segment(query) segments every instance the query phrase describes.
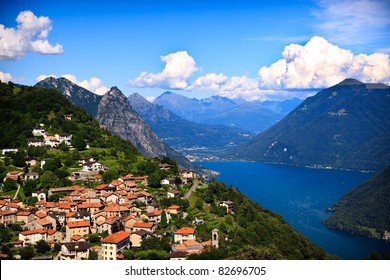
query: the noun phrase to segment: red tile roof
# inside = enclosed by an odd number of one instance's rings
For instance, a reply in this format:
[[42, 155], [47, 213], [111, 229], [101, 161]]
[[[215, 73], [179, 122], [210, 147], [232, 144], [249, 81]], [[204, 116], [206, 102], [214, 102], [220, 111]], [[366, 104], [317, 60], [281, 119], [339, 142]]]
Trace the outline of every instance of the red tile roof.
[[98, 190], [102, 190], [106, 188], [109, 184], [102, 184], [100, 185], [99, 185], [94, 189]]
[[177, 205], [174, 205], [170, 206], [166, 209], [170, 209], [175, 210], [182, 208], [181, 207]]
[[43, 234], [47, 233], [47, 229], [41, 228], [38, 229], [25, 231], [20, 232], [20, 234], [25, 235], [39, 234]]
[[47, 214], [42, 212], [38, 212], [40, 213], [35, 213], [35, 216], [39, 218], [40, 219], [41, 219], [47, 216]]
[[130, 236], [130, 233], [124, 231], [120, 231], [113, 234], [112, 234], [101, 240], [101, 243], [108, 243], [115, 244], [119, 243], [127, 238], [128, 240]]
[[139, 222], [135, 222], [133, 226], [133, 228], [149, 228], [149, 229], [153, 227], [155, 225], [152, 223], [147, 223]]
[[183, 235], [190, 235], [195, 233], [195, 230], [192, 228], [186, 227], [184, 227], [180, 229], [175, 232], [174, 233], [174, 234]]
[[67, 224], [68, 227], [70, 228], [85, 227], [89, 227], [90, 225], [89, 221], [82, 220], [80, 221], [69, 221]]

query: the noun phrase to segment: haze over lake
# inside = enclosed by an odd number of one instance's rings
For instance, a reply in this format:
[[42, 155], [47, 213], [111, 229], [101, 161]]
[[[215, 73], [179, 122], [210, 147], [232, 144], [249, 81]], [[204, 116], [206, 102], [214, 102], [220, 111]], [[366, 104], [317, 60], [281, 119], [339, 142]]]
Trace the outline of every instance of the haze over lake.
[[372, 176], [373, 174], [348, 171], [311, 169], [307, 168], [244, 162], [201, 162], [202, 166], [222, 173], [216, 179], [238, 188], [256, 202], [276, 213], [281, 214], [288, 223], [324, 249], [330, 254], [339, 256], [343, 259], [363, 259], [375, 251], [383, 253], [390, 252], [390, 242], [362, 237], [329, 229], [320, 222], [331, 214], [324, 210], [331, 206], [344, 194]]

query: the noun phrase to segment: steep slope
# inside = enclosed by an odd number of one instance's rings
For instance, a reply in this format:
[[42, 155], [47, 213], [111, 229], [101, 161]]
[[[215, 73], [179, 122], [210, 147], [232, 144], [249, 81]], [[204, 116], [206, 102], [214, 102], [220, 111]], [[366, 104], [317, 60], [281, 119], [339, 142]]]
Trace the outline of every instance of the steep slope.
[[161, 106], [150, 103], [145, 98], [138, 94], [134, 93], [128, 97], [129, 103], [153, 129], [156, 133], [161, 138], [172, 147], [180, 151], [184, 151], [188, 154], [193, 154], [198, 148], [203, 147], [202, 153], [212, 154], [232, 146], [250, 139], [250, 133], [239, 129], [218, 125], [208, 125], [200, 124], [186, 120], [174, 114]]
[[324, 224], [328, 226], [339, 230], [370, 237], [376, 237], [380, 238], [386, 230], [390, 232], [390, 166], [387, 167], [371, 178], [343, 196], [333, 207], [334, 212], [332, 216], [324, 220]]
[[179, 161], [179, 164], [185, 166], [189, 166], [190, 164], [184, 157], [176, 152], [162, 141], [158, 137], [154, 132], [134, 110], [128, 103], [127, 99], [121, 91], [116, 87], [112, 87], [103, 97], [99, 104], [98, 111], [96, 118], [100, 124], [105, 125], [109, 131], [133, 143], [140, 151], [142, 153], [150, 157], [171, 157]]
[[140, 152], [149, 157], [157, 157], [161, 158], [167, 156], [176, 160], [184, 167], [192, 167], [191, 163], [183, 156], [176, 152], [158, 138], [152, 130], [142, 119], [129, 105], [125, 96], [114, 86], [111, 90], [103, 96], [99, 96], [79, 86], [64, 78], [55, 79], [50, 77], [36, 84], [35, 87], [56, 88], [71, 101], [75, 104], [83, 108], [93, 115], [101, 124], [106, 125], [109, 131], [129, 141], [135, 145]]
[[380, 170], [390, 162], [390, 97], [390, 87], [382, 84], [365, 84], [352, 79], [347, 79], [341, 83], [319, 92], [315, 96], [308, 98], [282, 120], [264, 132], [247, 142], [228, 152], [235, 158], [265, 162], [287, 164], [302, 166], [310, 166], [362, 170]]
[[37, 83], [35, 86], [39, 87], [48, 88], [56, 88], [68, 98], [72, 103], [77, 105], [84, 109], [94, 117], [96, 116], [99, 102], [102, 98], [102, 96], [93, 93], [73, 83], [65, 78], [59, 78], [57, 79], [53, 77], [49, 77]]

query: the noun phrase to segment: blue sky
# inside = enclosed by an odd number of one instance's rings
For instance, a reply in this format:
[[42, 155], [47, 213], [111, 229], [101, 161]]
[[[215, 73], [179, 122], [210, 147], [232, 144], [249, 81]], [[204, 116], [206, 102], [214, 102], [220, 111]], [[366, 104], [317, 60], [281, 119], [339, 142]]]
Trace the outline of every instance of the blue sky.
[[13, 0], [2, 6], [0, 15], [0, 78], [32, 86], [38, 79], [48, 75], [63, 76], [101, 95], [112, 86], [117, 86], [127, 95], [136, 91], [147, 97], [157, 96], [167, 89], [192, 97], [203, 97], [218, 94], [232, 98], [241, 97], [248, 99], [284, 99], [296, 96], [303, 97], [313, 93], [318, 89], [332, 85], [347, 77], [353, 77], [366, 82], [379, 82], [390, 83], [390, 33], [390, 0], [268, 1], [168, 1], [27, 1]]

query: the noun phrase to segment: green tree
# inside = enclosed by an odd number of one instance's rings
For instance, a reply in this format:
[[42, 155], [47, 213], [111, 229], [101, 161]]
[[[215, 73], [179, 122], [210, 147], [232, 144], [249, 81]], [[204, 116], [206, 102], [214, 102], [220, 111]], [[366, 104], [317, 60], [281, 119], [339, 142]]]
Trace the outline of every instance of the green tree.
[[73, 147], [79, 151], [82, 151], [86, 149], [86, 144], [84, 138], [78, 134], [76, 134], [72, 136], [72, 138], [71, 143]]
[[90, 234], [89, 237], [89, 242], [91, 243], [95, 243], [100, 242], [100, 238], [98, 233], [92, 233], [94, 234]]
[[4, 183], [4, 191], [7, 192], [12, 190], [16, 190], [17, 189], [17, 185], [15, 181], [11, 179], [7, 178], [5, 182]]
[[109, 183], [114, 180], [118, 178], [119, 178], [119, 174], [117, 170], [113, 169], [111, 169], [103, 173], [102, 177], [104, 182], [105, 183]]
[[168, 259], [167, 254], [167, 252], [160, 250], [148, 250], [146, 251], [140, 251], [135, 253], [134, 257], [135, 259], [144, 260], [164, 260]]
[[11, 240], [12, 236], [10, 231], [4, 224], [0, 224], [0, 244], [3, 244], [9, 242]]
[[58, 178], [56, 174], [51, 171], [45, 171], [40, 178], [41, 186], [41, 187], [49, 189], [50, 188], [56, 187], [58, 184]]
[[28, 246], [25, 247], [20, 251], [21, 259], [25, 260], [29, 260], [35, 256], [35, 252], [33, 248], [34, 247]]
[[168, 225], [167, 220], [166, 214], [164, 210], [163, 210], [161, 214], [161, 220], [159, 224], [158, 224], [160, 228], [165, 229], [166, 229]]
[[43, 240], [39, 240], [35, 245], [36, 250], [38, 254], [45, 254], [45, 253], [50, 251], [51, 249], [50, 245], [45, 241]]
[[57, 159], [53, 159], [47, 160], [43, 167], [44, 172], [45, 171], [49, 171], [56, 172], [62, 166], [61, 161], [59, 158], [55, 158]]
[[13, 160], [13, 165], [19, 167], [24, 167], [25, 165], [25, 157], [27, 155], [23, 152], [22, 151], [18, 151], [18, 152], [13, 154], [12, 156]]
[[203, 206], [203, 201], [202, 199], [198, 197], [195, 202], [195, 205], [194, 205], [197, 209], [202, 210]]
[[98, 253], [96, 251], [92, 250], [90, 250], [88, 258], [88, 260], [98, 260]]
[[32, 192], [34, 192], [39, 183], [39, 180], [31, 180], [29, 179], [24, 181], [23, 188], [25, 196], [28, 197], [32, 195]]
[[127, 260], [133, 260], [134, 258], [135, 252], [132, 250], [126, 250], [124, 253], [124, 259]]

